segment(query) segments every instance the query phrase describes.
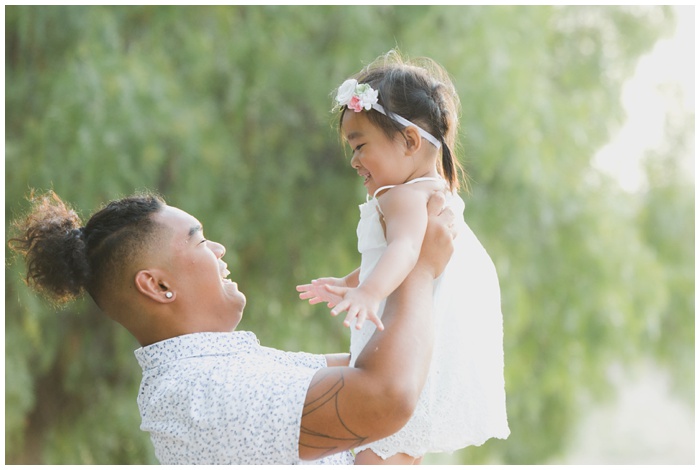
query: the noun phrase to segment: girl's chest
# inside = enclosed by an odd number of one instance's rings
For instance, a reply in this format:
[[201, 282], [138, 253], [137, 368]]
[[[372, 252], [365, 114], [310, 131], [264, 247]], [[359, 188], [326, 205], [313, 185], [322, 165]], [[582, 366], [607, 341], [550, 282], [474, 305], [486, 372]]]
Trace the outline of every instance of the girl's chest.
[[387, 247], [383, 223], [383, 218], [379, 210], [377, 199], [371, 199], [360, 206], [360, 220], [357, 227], [358, 246], [358, 250], [363, 253], [373, 249]]

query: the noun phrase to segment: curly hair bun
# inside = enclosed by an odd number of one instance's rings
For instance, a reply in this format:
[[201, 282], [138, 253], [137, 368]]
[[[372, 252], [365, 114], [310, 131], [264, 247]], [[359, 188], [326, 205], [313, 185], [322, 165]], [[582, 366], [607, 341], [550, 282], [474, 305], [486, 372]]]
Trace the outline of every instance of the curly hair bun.
[[89, 278], [89, 264], [87, 259], [85, 234], [79, 216], [53, 192], [36, 196], [33, 191], [29, 198], [31, 205], [30, 213], [23, 219], [14, 222], [13, 227], [20, 235], [9, 240], [10, 248], [24, 256], [27, 267], [26, 282], [35, 290], [60, 303], [69, 301], [81, 295]]

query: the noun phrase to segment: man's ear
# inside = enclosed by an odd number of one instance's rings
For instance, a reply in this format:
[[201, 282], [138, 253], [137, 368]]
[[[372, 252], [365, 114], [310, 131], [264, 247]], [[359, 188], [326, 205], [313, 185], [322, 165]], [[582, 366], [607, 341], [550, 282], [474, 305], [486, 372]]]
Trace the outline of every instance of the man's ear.
[[136, 275], [134, 279], [134, 283], [137, 290], [142, 294], [159, 303], [168, 303], [173, 301], [175, 297], [174, 292], [170, 291], [167, 284], [159, 274], [157, 270], [140, 270]]
[[402, 130], [404, 135], [406, 146], [406, 156], [412, 156], [420, 150], [422, 143], [422, 139], [418, 130], [413, 126], [408, 126]]

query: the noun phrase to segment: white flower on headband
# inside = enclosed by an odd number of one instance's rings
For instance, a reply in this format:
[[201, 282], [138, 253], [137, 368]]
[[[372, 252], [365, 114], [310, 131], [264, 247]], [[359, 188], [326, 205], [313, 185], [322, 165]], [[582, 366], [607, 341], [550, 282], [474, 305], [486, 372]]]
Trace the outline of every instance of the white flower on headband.
[[361, 112], [363, 109], [368, 110], [372, 109], [372, 105], [378, 103], [378, 91], [373, 89], [369, 84], [358, 84], [357, 80], [353, 79], [348, 79], [339, 87], [336, 99], [339, 106], [346, 106], [356, 112]]
[[431, 143], [437, 148], [441, 148], [441, 141], [416, 124], [396, 114], [392, 113], [387, 114], [382, 105], [378, 104], [378, 91], [373, 89], [369, 84], [358, 84], [357, 79], [347, 79], [339, 88], [335, 99], [339, 106], [346, 106], [356, 112], [360, 112], [364, 109], [367, 110], [374, 109], [384, 115], [404, 126], [412, 126], [418, 129], [420, 135]]

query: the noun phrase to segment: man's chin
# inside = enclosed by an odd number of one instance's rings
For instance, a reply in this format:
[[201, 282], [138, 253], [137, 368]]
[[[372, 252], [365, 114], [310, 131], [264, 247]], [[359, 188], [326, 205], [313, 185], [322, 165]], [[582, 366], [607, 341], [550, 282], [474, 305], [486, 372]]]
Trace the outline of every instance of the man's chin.
[[247, 299], [245, 295], [241, 292], [237, 290], [236, 291], [233, 295], [234, 300], [235, 298], [236, 304], [234, 308], [235, 308], [238, 314], [238, 315], [242, 316], [245, 307], [247, 302]]

